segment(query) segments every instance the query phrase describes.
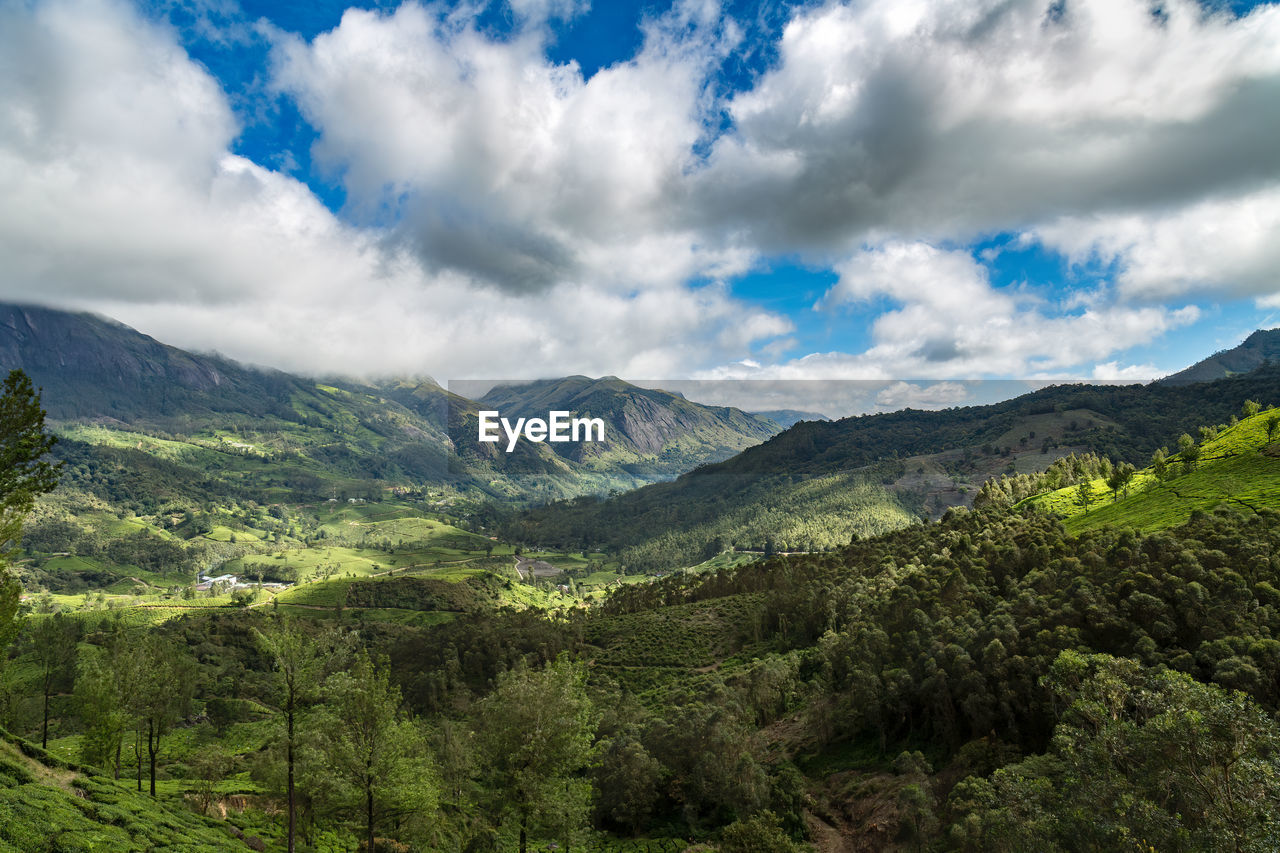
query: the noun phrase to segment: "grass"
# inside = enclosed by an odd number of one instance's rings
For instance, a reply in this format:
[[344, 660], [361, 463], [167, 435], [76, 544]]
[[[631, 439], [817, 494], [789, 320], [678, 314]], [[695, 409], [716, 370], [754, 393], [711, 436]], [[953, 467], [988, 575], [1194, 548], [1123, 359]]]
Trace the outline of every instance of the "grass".
[[592, 621], [586, 640], [600, 649], [595, 656], [596, 664], [604, 666], [698, 668], [712, 666], [736, 651], [736, 646], [750, 632], [750, 625], [761, 602], [760, 594], [740, 594], [703, 602], [690, 603], [635, 613], [601, 617]]
[[129, 784], [87, 773], [38, 748], [7, 735], [0, 742], [0, 853], [88, 853], [92, 851], [202, 851], [240, 853], [246, 849], [244, 842], [231, 835], [231, 824], [195, 815], [176, 794], [154, 798], [134, 790]]
[[1079, 532], [1104, 526], [1123, 526], [1145, 531], [1168, 528], [1183, 523], [1197, 510], [1210, 511], [1223, 504], [1254, 510], [1265, 508], [1280, 509], [1280, 444], [1267, 442], [1266, 421], [1275, 413], [1262, 412], [1225, 429], [1200, 445], [1200, 459], [1193, 470], [1184, 473], [1181, 461], [1175, 455], [1170, 462], [1171, 477], [1160, 483], [1150, 467], [1137, 472], [1128, 490], [1128, 496], [1115, 501], [1103, 480], [1092, 481], [1097, 498], [1087, 513], [1076, 502], [1078, 487], [1073, 486], [1033, 497], [1023, 502], [1062, 516], [1068, 532]]

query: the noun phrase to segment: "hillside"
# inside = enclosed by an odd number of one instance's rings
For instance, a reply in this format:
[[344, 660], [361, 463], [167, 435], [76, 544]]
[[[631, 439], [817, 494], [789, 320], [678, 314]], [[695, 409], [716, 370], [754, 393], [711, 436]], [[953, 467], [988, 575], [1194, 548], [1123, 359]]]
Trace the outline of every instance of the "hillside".
[[[646, 569], [690, 564], [718, 545], [760, 548], [770, 536], [780, 550], [811, 550], [840, 544], [862, 524], [846, 505], [831, 514], [832, 498], [853, 500], [871, 532], [907, 523], [917, 514], [936, 518], [950, 506], [971, 503], [979, 485], [993, 476], [1044, 470], [1057, 458], [1087, 452], [1144, 465], [1154, 449], [1201, 425], [1226, 421], [1246, 399], [1280, 400], [1280, 366], [1265, 366], [1246, 375], [1209, 383], [1133, 386], [1056, 385], [997, 404], [935, 411], [906, 410], [825, 422], [803, 422], [724, 462], [706, 465], [669, 483], [658, 484], [605, 500], [578, 499], [524, 512], [503, 528], [511, 539], [563, 547], [608, 547], [621, 550]], [[840, 515], [838, 523], [817, 525], [812, 534], [794, 520]]]
[[441, 487], [505, 501], [542, 501], [584, 493], [630, 488], [670, 477], [710, 460], [722, 459], [778, 431], [771, 422], [733, 410], [702, 406], [662, 392], [646, 392], [613, 380], [591, 383], [595, 389], [575, 402], [573, 407], [614, 417], [618, 442], [602, 452], [558, 453], [564, 446], [523, 442], [512, 454], [476, 440], [476, 403], [449, 392], [429, 379], [395, 380], [372, 386], [346, 380], [317, 381], [272, 370], [247, 367], [220, 357], [186, 353], [103, 317], [27, 306], [0, 305], [0, 370], [23, 368], [42, 391], [42, 400], [54, 429], [66, 439], [57, 451], [66, 459], [101, 470], [131, 471], [131, 479], [145, 478], [152, 493], [165, 494], [197, 481], [201, 493], [268, 501], [286, 496], [295, 501], [370, 494], [392, 487]]
[[1280, 362], [1280, 329], [1254, 331], [1241, 345], [1219, 352], [1159, 381], [1166, 384], [1175, 384], [1211, 381], [1250, 372], [1266, 364]]
[[1273, 409], [1247, 417], [1234, 424], [1209, 428], [1213, 431], [1196, 448], [1194, 461], [1187, 462], [1185, 453], [1171, 455], [1162, 475], [1152, 465], [1139, 470], [1123, 494], [1113, 494], [1102, 477], [1089, 482], [1096, 496], [1088, 510], [1079, 501], [1079, 486], [1066, 487], [1032, 497], [1022, 503], [1063, 517], [1068, 531], [1079, 532], [1108, 526], [1152, 530], [1168, 528], [1185, 522], [1195, 511], [1208, 512], [1225, 505], [1252, 512], [1280, 507], [1280, 416]]
[[549, 445], [553, 451], [592, 470], [619, 468], [647, 480], [668, 479], [705, 463], [725, 459], [776, 434], [780, 429], [774, 421], [730, 407], [704, 406], [664, 390], [640, 388], [611, 376], [593, 380], [582, 375], [493, 388], [477, 402], [479, 406], [500, 411], [504, 417], [545, 417], [548, 411], [559, 410], [601, 418], [605, 423], [605, 441], [594, 443], [570, 443]]
[[181, 797], [167, 797], [159, 802], [134, 789], [127, 781], [116, 781], [92, 769], [63, 761], [27, 742], [0, 729], [0, 827], [0, 852], [11, 853], [105, 850], [136, 853], [198, 849], [212, 853], [240, 853], [252, 849], [266, 849], [263, 840], [229, 822], [210, 820], [194, 813]]
[[[45, 498], [27, 525], [19, 565], [30, 613], [4, 664], [0, 724], [38, 740], [48, 713], [48, 753], [12, 737], [1, 749], [0, 839], [17, 849], [143, 849], [219, 849], [251, 836], [277, 851], [285, 836], [281, 682], [257, 632], [297, 631], [319, 658], [300, 731], [301, 849], [356, 849], [369, 802], [344, 774], [354, 698], [375, 697], [397, 739], [387, 785], [373, 790], [386, 849], [515, 849], [518, 823], [494, 818], [512, 795], [506, 755], [542, 756], [553, 733], [577, 729], [575, 755], [530, 833], [531, 847], [674, 853], [698, 842], [723, 851], [852, 850], [1118, 849], [1137, 836], [1159, 849], [1212, 849], [1224, 837], [1241, 850], [1267, 850], [1279, 817], [1271, 807], [1232, 811], [1217, 797], [1176, 783], [1204, 767], [1185, 756], [1211, 754], [1251, 804], [1280, 798], [1276, 565], [1280, 471], [1269, 410], [1229, 421], [1244, 399], [1274, 400], [1275, 369], [1184, 388], [1057, 388], [991, 407], [805, 423], [731, 460], [609, 500], [579, 498], [509, 520], [509, 527], [550, 545], [540, 518], [557, 522], [574, 549], [548, 553], [494, 538], [483, 508], [442, 489], [292, 502], [223, 496], [183, 472], [249, 485], [262, 460], [243, 454], [245, 468], [214, 464], [226, 450], [78, 421], [67, 424], [69, 448], [135, 454], [155, 467], [147, 473], [73, 456], [65, 487]], [[1181, 423], [1202, 438], [1194, 467], [1175, 455], [1165, 482], [1139, 472], [1126, 498], [1063, 521], [1032, 505], [950, 509], [990, 476], [1103, 465], [1078, 455], [1110, 445], [1136, 453], [1155, 429]], [[139, 677], [124, 661], [186, 660], [191, 692], [158, 749], [156, 799], [72, 765], [123, 743], [122, 777], [148, 774], [145, 752], [130, 753], [141, 710], [101, 685]], [[442, 404], [435, 386], [406, 384], [382, 390], [427, 407]], [[219, 571], [250, 581], [238, 589], [195, 587], [194, 573]], [[104, 735], [82, 711], [100, 706], [124, 722]], [[697, 563], [697, 569], [637, 577], [635, 570]], [[127, 495], [138, 512], [98, 495]], [[799, 554], [760, 557], [732, 547]], [[559, 804], [577, 803], [567, 826]]]

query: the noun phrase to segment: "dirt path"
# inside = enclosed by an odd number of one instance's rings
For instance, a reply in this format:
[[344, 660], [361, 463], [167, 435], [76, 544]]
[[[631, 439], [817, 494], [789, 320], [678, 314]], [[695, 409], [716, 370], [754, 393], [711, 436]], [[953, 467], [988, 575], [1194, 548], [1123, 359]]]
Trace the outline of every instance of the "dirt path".
[[516, 571], [521, 579], [525, 579], [529, 572], [536, 578], [553, 577], [560, 574], [562, 570], [544, 561], [516, 555]]
[[840, 831], [826, 821], [810, 812], [806, 811], [804, 815], [806, 825], [808, 829], [811, 842], [818, 853], [850, 853], [853, 849]]

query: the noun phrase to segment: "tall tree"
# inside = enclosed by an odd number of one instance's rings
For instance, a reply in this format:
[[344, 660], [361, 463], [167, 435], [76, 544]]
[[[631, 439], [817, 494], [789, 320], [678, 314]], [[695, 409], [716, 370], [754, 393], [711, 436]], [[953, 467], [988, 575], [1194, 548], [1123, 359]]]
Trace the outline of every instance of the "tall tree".
[[55, 692], [66, 688], [73, 678], [77, 647], [82, 631], [79, 623], [59, 613], [37, 619], [30, 627], [29, 634], [32, 656], [39, 669], [42, 694], [42, 724], [41, 747], [47, 749], [50, 713], [50, 701]]
[[1094, 489], [1092, 480], [1086, 479], [1077, 486], [1075, 498], [1075, 502], [1087, 514], [1094, 499]]
[[1169, 467], [1168, 456], [1166, 448], [1162, 447], [1154, 451], [1151, 458], [1151, 466], [1154, 474], [1157, 480], [1162, 483], [1168, 478], [1170, 472]]
[[1135, 469], [1133, 465], [1127, 462], [1121, 462], [1113, 467], [1112, 471], [1106, 481], [1113, 494], [1113, 502], [1117, 501], [1122, 490], [1127, 494], [1129, 484], [1135, 475]]
[[145, 732], [151, 796], [155, 797], [157, 762], [163, 738], [188, 711], [194, 694], [196, 674], [196, 662], [185, 647], [177, 646], [157, 633], [147, 633], [141, 640], [136, 649], [141, 675], [134, 698], [134, 712], [141, 732]]
[[1183, 465], [1185, 472], [1190, 473], [1194, 468], [1201, 455], [1201, 448], [1197, 446], [1193, 438], [1189, 434], [1185, 433], [1178, 438], [1179, 456]]
[[136, 659], [127, 645], [123, 634], [116, 634], [101, 646], [89, 645], [78, 655], [75, 694], [79, 717], [84, 730], [81, 740], [81, 757], [87, 763], [104, 767], [112, 765], [114, 778], [119, 779], [124, 733], [129, 729], [131, 703], [140, 674]]
[[359, 802], [355, 809], [362, 812], [368, 851], [376, 850], [375, 828], [384, 820], [415, 813], [421, 816], [433, 812], [437, 794], [436, 773], [423, 735], [418, 726], [401, 712], [401, 693], [389, 680], [389, 666], [376, 666], [366, 652], [360, 652], [349, 669], [330, 676], [325, 683], [326, 702], [317, 729], [323, 762], [333, 782], [347, 786], [334, 794], [335, 799]]
[[38, 496], [52, 490], [57, 484], [61, 463], [53, 463], [46, 458], [56, 439], [45, 431], [45, 411], [41, 408], [39, 394], [22, 370], [12, 370], [0, 387], [0, 649], [5, 648], [15, 637], [19, 628], [21, 585], [9, 569], [9, 557], [20, 542], [22, 524]]
[[261, 631], [254, 632], [259, 645], [269, 658], [273, 666], [274, 686], [270, 700], [281, 714], [285, 729], [286, 767], [286, 790], [288, 815], [287, 846], [289, 853], [293, 853], [296, 848], [297, 814], [295, 771], [300, 732], [299, 727], [301, 711], [317, 699], [326, 663], [331, 657], [335, 639], [331, 636], [309, 637], [296, 622], [277, 616]]
[[540, 826], [559, 833], [567, 851], [570, 832], [583, 822], [589, 805], [590, 783], [582, 776], [594, 757], [593, 741], [598, 717], [585, 689], [585, 669], [563, 655], [539, 672], [521, 667], [502, 674], [493, 693], [479, 705], [478, 733], [494, 799], [491, 806], [495, 814], [513, 811], [519, 823], [519, 853], [526, 853], [530, 828]]

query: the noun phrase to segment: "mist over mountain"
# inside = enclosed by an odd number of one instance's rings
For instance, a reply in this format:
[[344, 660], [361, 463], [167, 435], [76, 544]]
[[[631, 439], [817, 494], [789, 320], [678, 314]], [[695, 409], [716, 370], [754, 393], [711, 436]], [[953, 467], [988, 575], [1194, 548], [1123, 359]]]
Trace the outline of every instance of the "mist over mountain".
[[[513, 500], [545, 500], [587, 492], [629, 488], [670, 478], [705, 463], [722, 460], [778, 432], [773, 421], [726, 407], [705, 406], [664, 391], [641, 389], [611, 377], [598, 380], [576, 377], [492, 390], [482, 404], [449, 392], [429, 378], [389, 380], [375, 384], [339, 379], [316, 380], [266, 368], [249, 367], [215, 355], [194, 354], [167, 345], [107, 317], [30, 306], [0, 305], [0, 369], [22, 368], [43, 391], [42, 402], [55, 424], [94, 424], [128, 432], [199, 441], [216, 448], [271, 454], [276, 472], [297, 467], [291, 482], [327, 482], [330, 477], [397, 484], [424, 483], [447, 484]], [[520, 442], [513, 452], [478, 440], [477, 411], [500, 406], [510, 416], [546, 417], [549, 410], [567, 410], [606, 420], [606, 441], [596, 444]]]

